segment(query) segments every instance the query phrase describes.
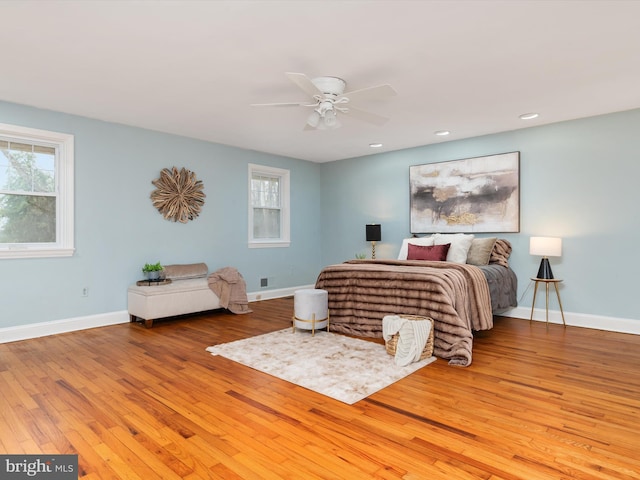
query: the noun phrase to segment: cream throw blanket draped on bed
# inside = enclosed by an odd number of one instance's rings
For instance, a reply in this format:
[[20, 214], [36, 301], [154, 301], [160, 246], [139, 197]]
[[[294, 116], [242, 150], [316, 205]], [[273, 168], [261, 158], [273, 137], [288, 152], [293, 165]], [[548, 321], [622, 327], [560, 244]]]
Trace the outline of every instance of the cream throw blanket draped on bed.
[[383, 318], [383, 339], [387, 342], [396, 334], [398, 334], [395, 357], [395, 364], [399, 366], [405, 366], [411, 363], [419, 361], [421, 355], [429, 337], [432, 322], [428, 320], [409, 320], [397, 315], [388, 315]]

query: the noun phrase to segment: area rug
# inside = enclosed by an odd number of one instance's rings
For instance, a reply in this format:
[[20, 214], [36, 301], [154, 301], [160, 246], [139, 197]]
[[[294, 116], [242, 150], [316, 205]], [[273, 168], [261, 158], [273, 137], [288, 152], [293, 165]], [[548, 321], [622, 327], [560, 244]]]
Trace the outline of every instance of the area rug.
[[294, 333], [290, 328], [233, 342], [212, 346], [205, 349], [213, 355], [218, 355], [348, 404], [352, 404], [388, 386], [436, 360], [433, 357], [401, 367], [395, 365], [393, 356], [387, 354], [384, 345], [324, 331], [316, 331], [313, 337], [310, 331], [298, 330]]

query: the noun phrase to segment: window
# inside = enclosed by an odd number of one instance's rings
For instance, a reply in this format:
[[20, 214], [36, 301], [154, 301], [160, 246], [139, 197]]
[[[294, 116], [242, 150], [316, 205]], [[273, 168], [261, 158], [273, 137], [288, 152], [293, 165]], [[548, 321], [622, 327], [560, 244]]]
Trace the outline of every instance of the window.
[[290, 243], [289, 178], [289, 171], [275, 168], [249, 164], [249, 248], [274, 247], [288, 247]]
[[74, 139], [71, 135], [16, 126], [0, 124], [0, 258], [71, 256], [74, 251], [73, 212], [73, 145]]

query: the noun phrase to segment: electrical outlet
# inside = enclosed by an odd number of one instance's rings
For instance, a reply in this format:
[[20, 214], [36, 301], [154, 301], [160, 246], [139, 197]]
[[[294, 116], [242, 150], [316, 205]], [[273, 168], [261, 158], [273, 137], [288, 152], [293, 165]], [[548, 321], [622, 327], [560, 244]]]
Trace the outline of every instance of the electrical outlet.
[[82, 292], [82, 297], [88, 297], [88, 292], [89, 294], [88, 287], [83, 287]]
[[266, 277], [260, 279], [260, 287], [267, 287], [268, 285], [268, 278]]

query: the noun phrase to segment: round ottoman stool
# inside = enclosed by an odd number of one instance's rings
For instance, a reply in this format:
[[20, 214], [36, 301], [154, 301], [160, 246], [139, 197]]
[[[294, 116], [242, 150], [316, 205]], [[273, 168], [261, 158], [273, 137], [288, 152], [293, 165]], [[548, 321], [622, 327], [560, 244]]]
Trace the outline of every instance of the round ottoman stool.
[[302, 289], [294, 292], [294, 298], [293, 333], [298, 328], [312, 331], [313, 336], [316, 329], [321, 329], [326, 328], [329, 332], [328, 291], [320, 289]]

